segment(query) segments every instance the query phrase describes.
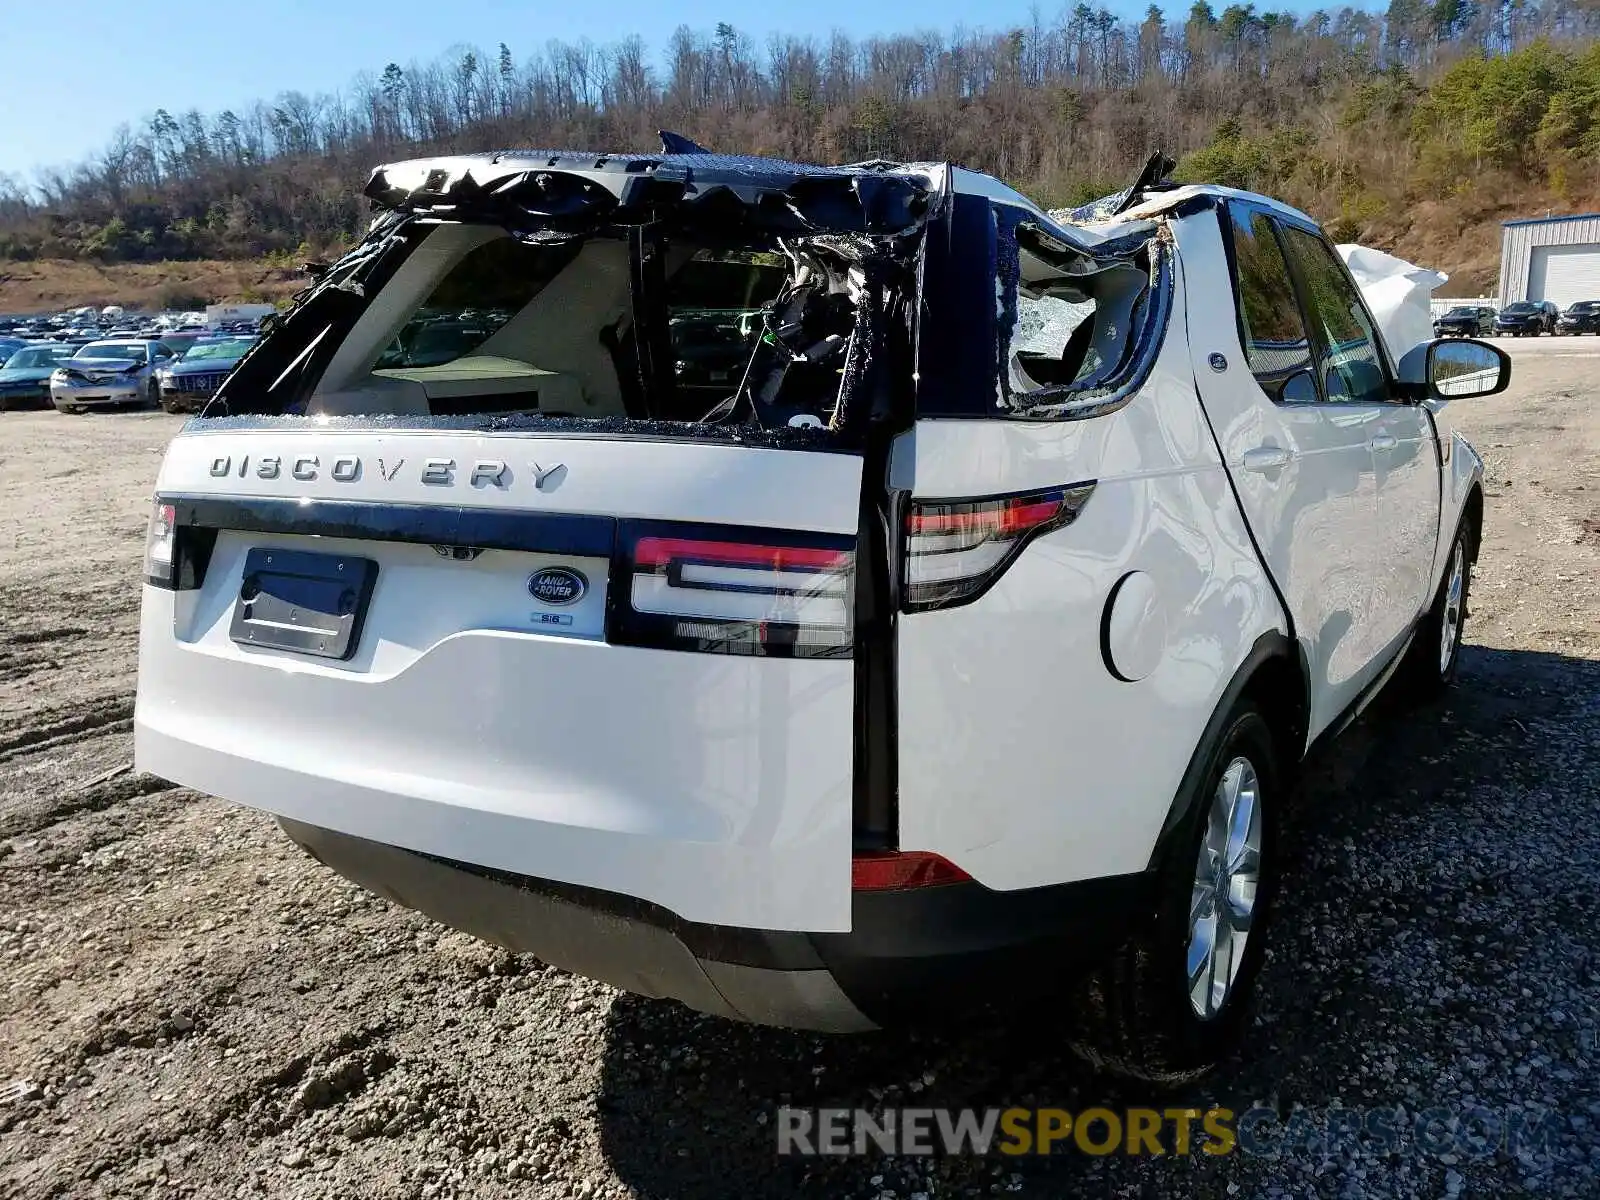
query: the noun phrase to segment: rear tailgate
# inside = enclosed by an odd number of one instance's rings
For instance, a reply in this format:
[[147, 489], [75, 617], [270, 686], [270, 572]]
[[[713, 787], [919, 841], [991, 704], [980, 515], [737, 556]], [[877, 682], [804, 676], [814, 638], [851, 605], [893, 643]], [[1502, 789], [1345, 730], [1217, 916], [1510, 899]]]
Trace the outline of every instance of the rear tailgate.
[[858, 523], [862, 460], [853, 454], [680, 440], [448, 433], [229, 429], [185, 434], [172, 443], [156, 489], [177, 524], [175, 580], [145, 587], [135, 743], [139, 767], [175, 782], [300, 821], [462, 862], [635, 896], [694, 921], [770, 929], [842, 931], [850, 927], [854, 673], [850, 653], [848, 577]]

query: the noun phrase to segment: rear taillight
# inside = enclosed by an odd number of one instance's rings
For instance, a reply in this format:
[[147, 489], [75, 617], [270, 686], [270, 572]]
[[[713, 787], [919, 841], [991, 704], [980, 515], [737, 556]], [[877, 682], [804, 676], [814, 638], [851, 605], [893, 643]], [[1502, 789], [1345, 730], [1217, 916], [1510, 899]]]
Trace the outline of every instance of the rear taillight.
[[880, 852], [859, 852], [852, 858], [852, 889], [856, 891], [900, 891], [971, 881], [971, 876], [938, 854], [920, 851], [905, 852], [884, 851]]
[[849, 657], [852, 646], [852, 601], [853, 541], [839, 538], [803, 538], [757, 530], [719, 530], [643, 527], [625, 531], [622, 578], [624, 602], [614, 608], [611, 640], [621, 643], [716, 653], [794, 657]]
[[1095, 487], [1088, 482], [1039, 492], [977, 500], [913, 501], [907, 509], [906, 522], [904, 607], [909, 611], [955, 606], [975, 599], [993, 583], [1032, 538], [1071, 523]]
[[164, 587], [172, 587], [175, 579], [174, 567], [176, 530], [174, 505], [157, 500], [153, 506], [148, 526], [144, 562], [144, 573], [147, 582]]

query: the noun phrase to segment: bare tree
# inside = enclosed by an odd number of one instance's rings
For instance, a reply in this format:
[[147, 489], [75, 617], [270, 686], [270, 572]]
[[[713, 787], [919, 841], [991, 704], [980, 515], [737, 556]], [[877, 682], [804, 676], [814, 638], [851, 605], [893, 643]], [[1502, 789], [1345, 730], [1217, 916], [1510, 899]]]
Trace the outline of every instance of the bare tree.
[[[717, 148], [835, 161], [878, 155], [959, 160], [1065, 200], [1120, 181], [1155, 144], [1177, 155], [1275, 137], [1276, 186], [1305, 203], [1404, 202], [1403, 178], [1416, 160], [1408, 109], [1432, 79], [1472, 51], [1504, 52], [1543, 34], [1572, 58], [1600, 32], [1600, 0], [1388, 0], [1384, 13], [1344, 7], [1295, 16], [1243, 3], [1194, 0], [1186, 10], [1148, 6], [1136, 20], [1120, 21], [1105, 4], [1077, 1], [1048, 22], [1035, 7], [1016, 29], [928, 31], [863, 39], [772, 36], [759, 48], [733, 24], [677, 29], [658, 55], [636, 35], [609, 44], [550, 42], [520, 64], [507, 44], [450, 47], [440, 58], [358, 74], [344, 91], [313, 95], [293, 91], [214, 115], [160, 109], [79, 166], [41, 171], [29, 186], [0, 178], [0, 246], [95, 247], [94, 253], [252, 253], [350, 237], [363, 222], [358, 188], [375, 160], [510, 144], [642, 146], [659, 127], [678, 128]], [[1589, 92], [1573, 92], [1544, 140], [1565, 143], [1561, 170], [1600, 196], [1592, 139], [1600, 124]], [[1373, 88], [1389, 97], [1376, 116], [1360, 116]]]

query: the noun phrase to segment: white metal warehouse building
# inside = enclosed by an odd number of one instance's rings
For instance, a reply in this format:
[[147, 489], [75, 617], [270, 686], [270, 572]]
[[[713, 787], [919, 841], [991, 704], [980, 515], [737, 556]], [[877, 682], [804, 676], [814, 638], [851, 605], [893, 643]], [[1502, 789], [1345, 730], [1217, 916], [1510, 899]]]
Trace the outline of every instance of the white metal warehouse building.
[[1520, 300], [1550, 300], [1563, 309], [1577, 300], [1600, 300], [1600, 213], [1567, 216], [1504, 221], [1499, 296], [1501, 305]]

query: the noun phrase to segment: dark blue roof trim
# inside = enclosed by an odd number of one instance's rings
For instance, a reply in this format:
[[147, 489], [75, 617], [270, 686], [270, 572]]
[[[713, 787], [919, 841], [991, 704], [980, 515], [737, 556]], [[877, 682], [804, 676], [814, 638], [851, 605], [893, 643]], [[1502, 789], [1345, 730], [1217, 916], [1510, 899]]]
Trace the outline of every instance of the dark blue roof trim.
[[842, 232], [885, 234], [909, 231], [925, 217], [932, 183], [925, 169], [870, 166], [829, 167], [753, 157], [703, 152], [617, 155], [539, 150], [505, 151], [414, 160], [378, 167], [364, 192], [381, 209], [452, 219], [498, 220], [510, 227], [535, 227], [571, 232], [586, 230], [620, 210], [643, 212], [667, 206], [719, 216], [724, 226], [749, 222], [771, 233]]
[[1562, 223], [1586, 220], [1600, 220], [1600, 213], [1588, 213], [1562, 216], [1557, 216], [1541, 218], [1527, 218], [1501, 222], [1503, 227]]

